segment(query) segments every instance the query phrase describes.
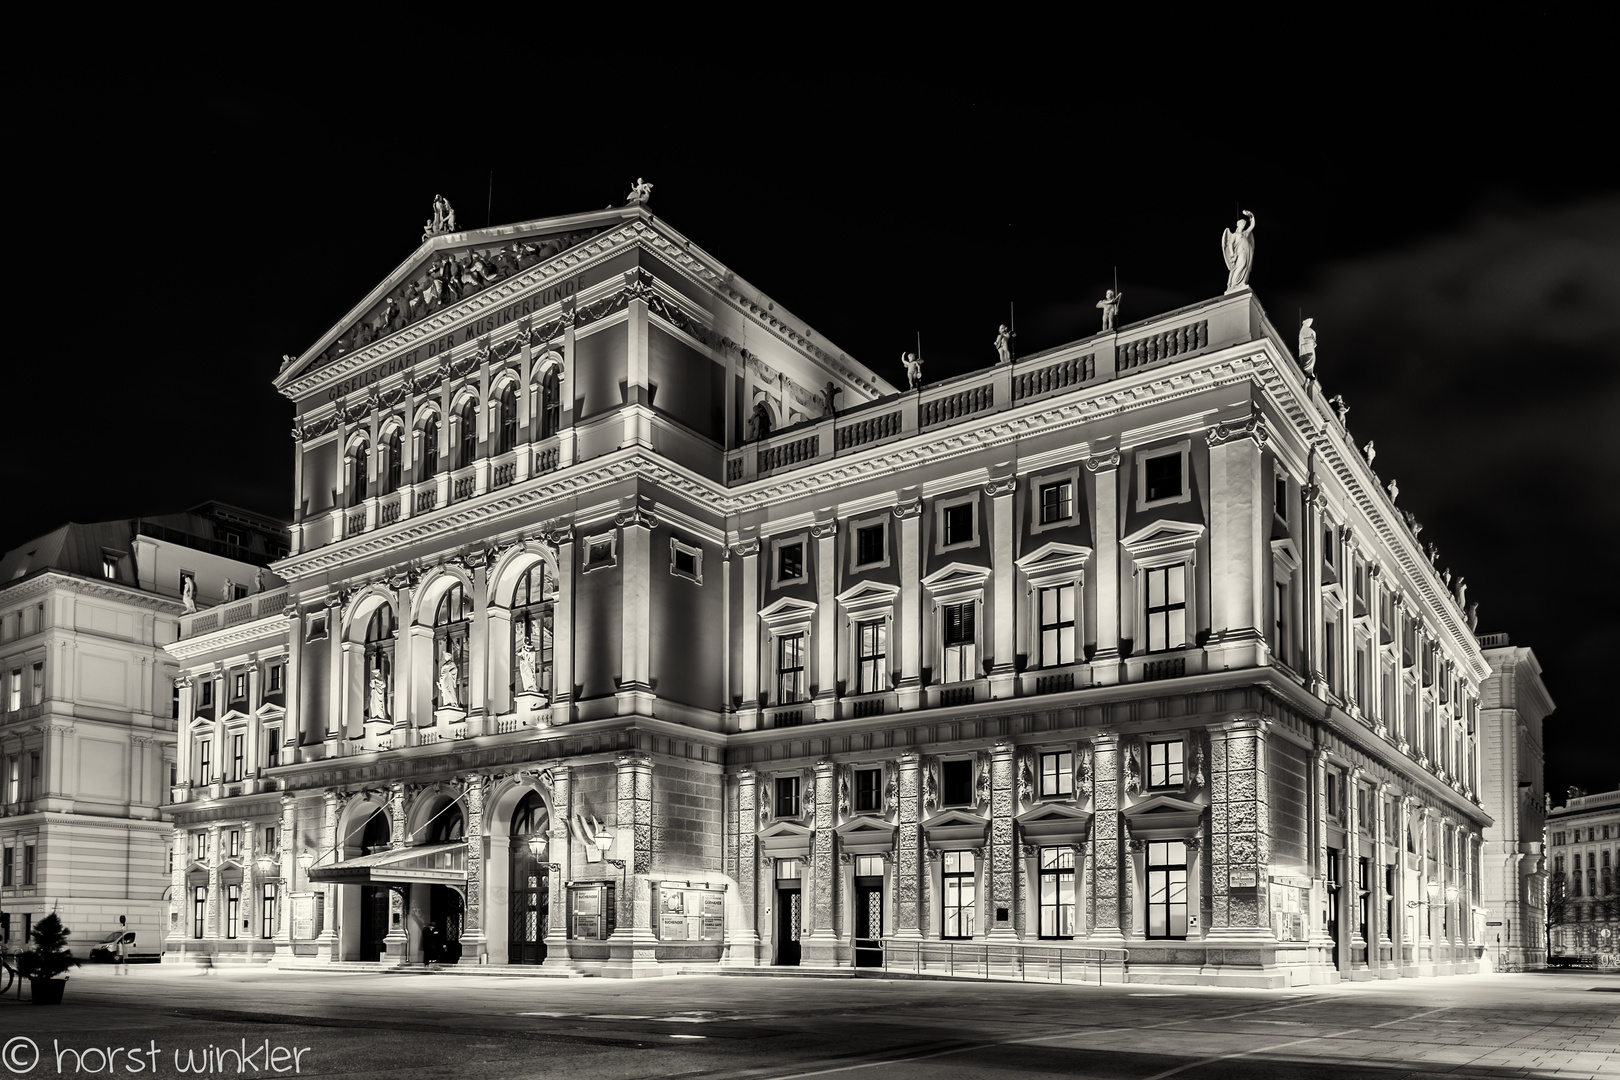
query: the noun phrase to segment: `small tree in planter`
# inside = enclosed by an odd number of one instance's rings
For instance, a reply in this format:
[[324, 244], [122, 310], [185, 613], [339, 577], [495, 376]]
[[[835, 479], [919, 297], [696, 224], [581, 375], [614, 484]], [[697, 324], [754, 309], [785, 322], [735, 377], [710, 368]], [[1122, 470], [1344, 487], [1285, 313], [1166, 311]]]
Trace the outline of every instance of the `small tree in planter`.
[[56, 914], [52, 913], [40, 921], [32, 930], [33, 947], [18, 956], [18, 971], [30, 979], [31, 998], [34, 1004], [60, 1004], [62, 999], [66, 972], [80, 963], [65, 946], [71, 930], [63, 925]]

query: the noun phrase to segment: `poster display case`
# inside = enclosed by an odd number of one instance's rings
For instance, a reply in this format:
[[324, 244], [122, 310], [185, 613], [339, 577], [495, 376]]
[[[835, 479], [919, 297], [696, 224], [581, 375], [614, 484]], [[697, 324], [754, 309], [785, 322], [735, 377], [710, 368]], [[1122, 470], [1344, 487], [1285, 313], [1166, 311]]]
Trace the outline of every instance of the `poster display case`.
[[569, 935], [576, 940], [604, 940], [616, 930], [616, 885], [610, 881], [568, 885]]
[[725, 925], [724, 890], [664, 883], [656, 886], [657, 929], [659, 940], [667, 942], [721, 942], [724, 938]]

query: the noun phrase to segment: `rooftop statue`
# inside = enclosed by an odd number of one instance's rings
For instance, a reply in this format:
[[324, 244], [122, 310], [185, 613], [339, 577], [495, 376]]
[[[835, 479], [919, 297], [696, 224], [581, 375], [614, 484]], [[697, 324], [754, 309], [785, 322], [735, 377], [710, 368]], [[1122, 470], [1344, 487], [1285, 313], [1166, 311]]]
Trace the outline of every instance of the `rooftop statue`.
[[823, 407], [823, 417], [830, 417], [835, 416], [835, 397], [843, 392], [841, 388], [837, 387], [833, 382], [829, 381], [822, 391]]
[[649, 202], [651, 193], [654, 185], [638, 177], [627, 197], [627, 204], [645, 204]]
[[1010, 363], [1013, 357], [1012, 350], [1012, 340], [1017, 334], [1005, 324], [1000, 324], [994, 343], [997, 352], [999, 364]]
[[1236, 229], [1223, 230], [1222, 241], [1222, 251], [1229, 274], [1226, 292], [1230, 293], [1246, 287], [1251, 270], [1254, 253], [1253, 234], [1257, 220], [1252, 212], [1242, 211], [1243, 216], [1236, 224]]
[[1478, 609], [1479, 605], [1477, 601], [1467, 604], [1467, 626], [1471, 633], [1477, 630], [1478, 622]]
[[1313, 328], [1314, 318], [1305, 318], [1302, 323], [1299, 334], [1298, 349], [1298, 358], [1304, 372], [1307, 376], [1314, 377], [1314, 370], [1316, 362], [1316, 347], [1317, 335]]
[[181, 598], [184, 611], [190, 613], [197, 611], [195, 595], [195, 579], [189, 575], [182, 575], [181, 582]]
[[284, 371], [296, 361], [296, 357], [287, 354], [283, 354], [281, 366], [281, 370]]
[[1387, 486], [1390, 499], [1392, 503], [1398, 499], [1399, 491], [1398, 480], [1393, 477]]
[[753, 408], [747, 438], [751, 440], [763, 440], [770, 435], [772, 424], [771, 415], [769, 409], [764, 401], [757, 401]]
[[422, 238], [425, 242], [433, 236], [457, 231], [455, 212], [446, 199], [441, 195], [435, 194], [432, 206], [432, 217], [426, 222]]
[[1105, 292], [1105, 297], [1094, 305], [1102, 311], [1102, 331], [1112, 331], [1115, 327], [1115, 322], [1122, 298], [1124, 293], [1110, 289]]
[[1373, 465], [1376, 455], [1376, 451], [1373, 439], [1369, 441], [1363, 449], [1365, 459], [1369, 466]]
[[1345, 401], [1342, 394], [1335, 394], [1329, 401], [1336, 413], [1341, 424], [1345, 424], [1348, 412], [1350, 408]]
[[1457, 602], [1460, 607], [1466, 608], [1467, 605], [1466, 598], [1467, 585], [1465, 576], [1458, 576], [1454, 590]]
[[908, 351], [902, 353], [902, 364], [905, 370], [908, 382], [908, 389], [916, 389], [920, 387], [922, 376], [922, 362], [917, 353]]

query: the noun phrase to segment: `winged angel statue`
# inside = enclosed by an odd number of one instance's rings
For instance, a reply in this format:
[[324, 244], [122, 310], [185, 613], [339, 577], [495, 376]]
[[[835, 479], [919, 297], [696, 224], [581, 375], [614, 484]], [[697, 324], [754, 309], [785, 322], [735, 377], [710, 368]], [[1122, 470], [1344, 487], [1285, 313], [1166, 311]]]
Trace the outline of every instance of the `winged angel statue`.
[[1246, 210], [1241, 213], [1246, 220], [1240, 219], [1236, 224], [1236, 229], [1223, 230], [1222, 247], [1224, 259], [1229, 271], [1228, 283], [1225, 292], [1230, 293], [1246, 287], [1251, 270], [1254, 253], [1254, 240], [1253, 235], [1256, 224], [1255, 214]]

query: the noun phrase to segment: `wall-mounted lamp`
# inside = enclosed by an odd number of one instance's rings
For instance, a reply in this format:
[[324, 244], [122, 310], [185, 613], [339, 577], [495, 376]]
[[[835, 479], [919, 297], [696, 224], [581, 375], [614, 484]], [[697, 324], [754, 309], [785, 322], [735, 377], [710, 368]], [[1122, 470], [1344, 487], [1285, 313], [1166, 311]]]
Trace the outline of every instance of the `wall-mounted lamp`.
[[538, 862], [544, 862], [548, 847], [548, 838], [542, 833], [537, 833], [528, 838], [527, 845], [532, 857]]

